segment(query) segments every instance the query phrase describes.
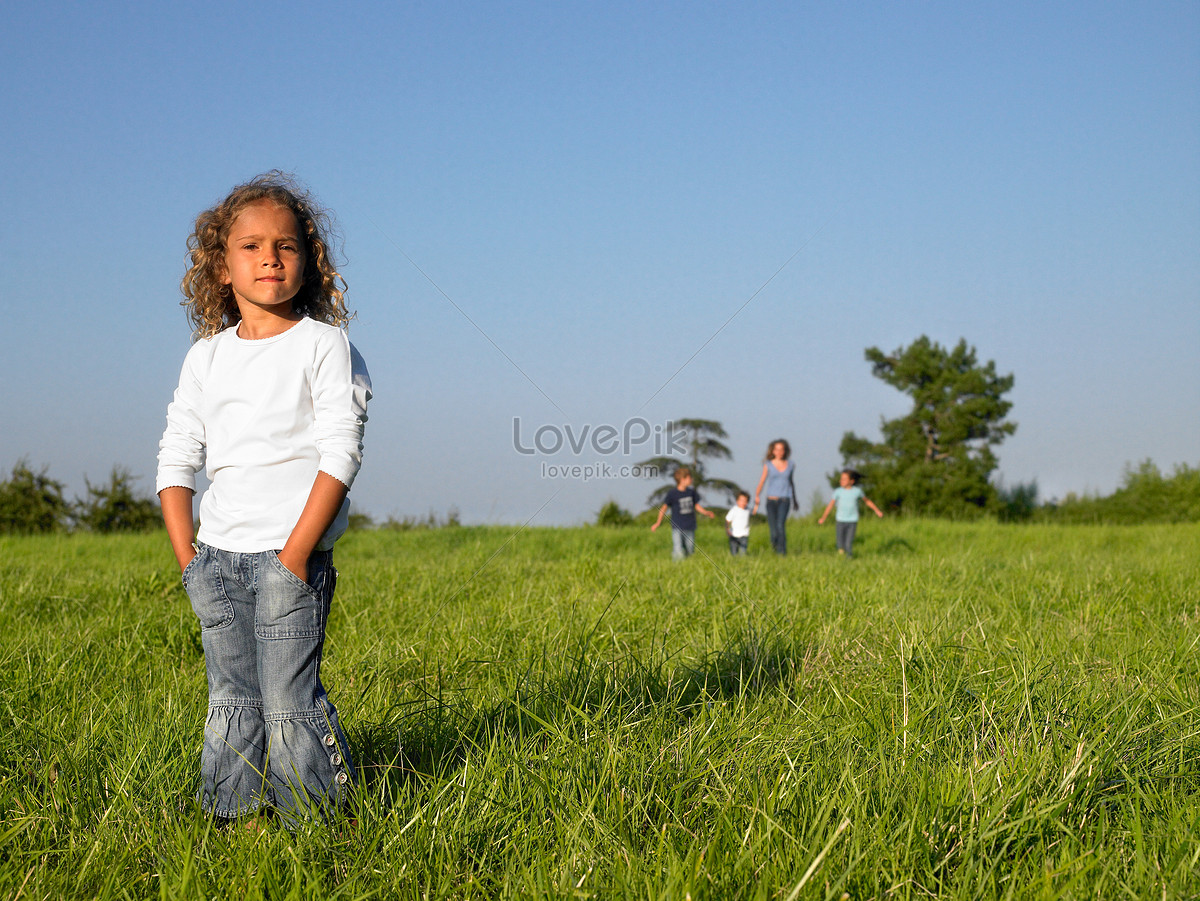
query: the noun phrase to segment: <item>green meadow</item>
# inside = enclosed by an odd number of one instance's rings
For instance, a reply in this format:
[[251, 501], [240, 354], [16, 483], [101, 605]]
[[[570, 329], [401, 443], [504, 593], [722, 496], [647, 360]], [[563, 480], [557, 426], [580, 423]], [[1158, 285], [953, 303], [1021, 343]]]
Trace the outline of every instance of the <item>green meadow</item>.
[[351, 532], [335, 554], [341, 577], [328, 630], [324, 675], [356, 756], [361, 783], [345, 813], [289, 832], [268, 818], [252, 829], [210, 822], [193, 803], [207, 691], [200, 637], [163, 534], [106, 537], [82, 534], [0, 540], [0, 898], [653, 898], [657, 899], [1200, 898], [1200, 525], [1114, 527], [873, 520], [862, 523], [854, 561], [835, 556], [833, 528], [793, 522], [787, 559], [770, 555], [764, 526], [754, 530], [750, 558], [731, 560], [720, 527], [702, 524], [697, 556], [674, 565], [667, 530], [466, 528]]

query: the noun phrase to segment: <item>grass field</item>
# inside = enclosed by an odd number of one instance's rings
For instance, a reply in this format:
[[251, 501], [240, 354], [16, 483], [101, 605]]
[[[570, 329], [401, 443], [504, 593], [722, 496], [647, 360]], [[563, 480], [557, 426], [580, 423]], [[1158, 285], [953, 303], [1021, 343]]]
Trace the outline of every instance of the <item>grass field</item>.
[[1200, 898], [1200, 526], [1075, 527], [876, 521], [864, 523], [853, 562], [834, 556], [832, 529], [793, 523], [788, 559], [773, 558], [759, 528], [747, 559], [730, 560], [719, 527], [702, 526], [697, 557], [672, 565], [665, 530], [455, 528], [348, 534], [336, 553], [342, 575], [330, 624], [324, 673], [360, 766], [361, 785], [346, 816], [289, 832], [274, 824], [258, 832], [210, 824], [193, 805], [206, 692], [199, 634], [162, 534], [132, 537], [70, 536], [0, 540], [0, 704], [9, 723], [0, 733], [0, 898], [466, 898], [473, 897], [818, 898]]

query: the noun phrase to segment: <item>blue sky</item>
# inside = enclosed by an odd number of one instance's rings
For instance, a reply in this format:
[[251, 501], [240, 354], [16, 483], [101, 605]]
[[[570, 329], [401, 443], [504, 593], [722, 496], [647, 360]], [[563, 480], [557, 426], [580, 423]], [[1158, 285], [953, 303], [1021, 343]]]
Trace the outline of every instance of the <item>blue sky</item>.
[[58, 2], [6, 7], [1, 16], [0, 297], [10, 329], [0, 361], [0, 469], [24, 457], [79, 492], [119, 463], [151, 490], [158, 436], [190, 334], [177, 300], [191, 220], [237, 183], [275, 166], [298, 174], [336, 214], [342, 229], [354, 342], [367, 359], [376, 388], [355, 504], [378, 518], [459, 509], [465, 521], [568, 523], [588, 520], [609, 496], [638, 509], [653, 485], [627, 479], [548, 479], [542, 464], [627, 464], [651, 453], [524, 455], [513, 449], [514, 418], [524, 434], [696, 416], [724, 422], [736, 457], [715, 471], [753, 488], [767, 441], [781, 435], [793, 443], [802, 499], [824, 484], [845, 430], [876, 436], [880, 418], [904, 412], [906, 398], [871, 377], [864, 347], [898, 348], [924, 333], [946, 345], [964, 337], [1015, 381], [1012, 416], [1020, 428], [998, 451], [1008, 483], [1037, 479], [1044, 497], [1115, 488], [1127, 462], [1200, 463], [1200, 4], [478, 3], [201, 5], [182, 10], [140, 2], [113, 8]]

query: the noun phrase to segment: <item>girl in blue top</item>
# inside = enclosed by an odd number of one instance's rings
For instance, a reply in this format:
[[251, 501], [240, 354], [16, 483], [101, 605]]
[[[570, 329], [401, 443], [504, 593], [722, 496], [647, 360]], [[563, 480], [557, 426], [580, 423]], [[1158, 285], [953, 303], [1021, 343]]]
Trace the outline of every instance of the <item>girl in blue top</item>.
[[790, 461], [790, 445], [785, 439], [777, 439], [769, 444], [762, 474], [756, 490], [753, 512], [757, 512], [765, 484], [767, 497], [767, 516], [771, 545], [778, 555], [786, 555], [786, 521], [790, 507], [798, 508], [793, 481], [794, 463]]
[[840, 474], [839, 487], [834, 490], [833, 497], [818, 521], [818, 525], [822, 524], [836, 504], [836, 541], [839, 554], [843, 554], [848, 558], [852, 556], [852, 548], [859, 516], [858, 502], [860, 498], [879, 518], [883, 516], [882, 511], [869, 499], [865, 495], [857, 483], [859, 476], [854, 470], [846, 469]]

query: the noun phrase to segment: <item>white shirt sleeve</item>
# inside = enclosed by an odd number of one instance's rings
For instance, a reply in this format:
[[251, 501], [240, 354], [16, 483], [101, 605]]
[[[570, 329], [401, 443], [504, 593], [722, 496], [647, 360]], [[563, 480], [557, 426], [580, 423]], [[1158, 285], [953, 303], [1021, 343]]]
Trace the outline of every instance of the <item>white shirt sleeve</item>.
[[312, 394], [314, 409], [315, 440], [319, 456], [319, 470], [335, 478], [350, 489], [361, 465], [367, 404], [372, 395], [370, 378], [364, 360], [341, 329], [333, 329], [326, 332], [318, 346], [313, 375]]
[[205, 465], [206, 451], [205, 429], [201, 409], [203, 394], [203, 370], [207, 361], [208, 342], [197, 342], [189, 351], [184, 360], [177, 389], [167, 411], [167, 424], [159, 446], [156, 493], [168, 487], [185, 487], [195, 492], [195, 473]]

